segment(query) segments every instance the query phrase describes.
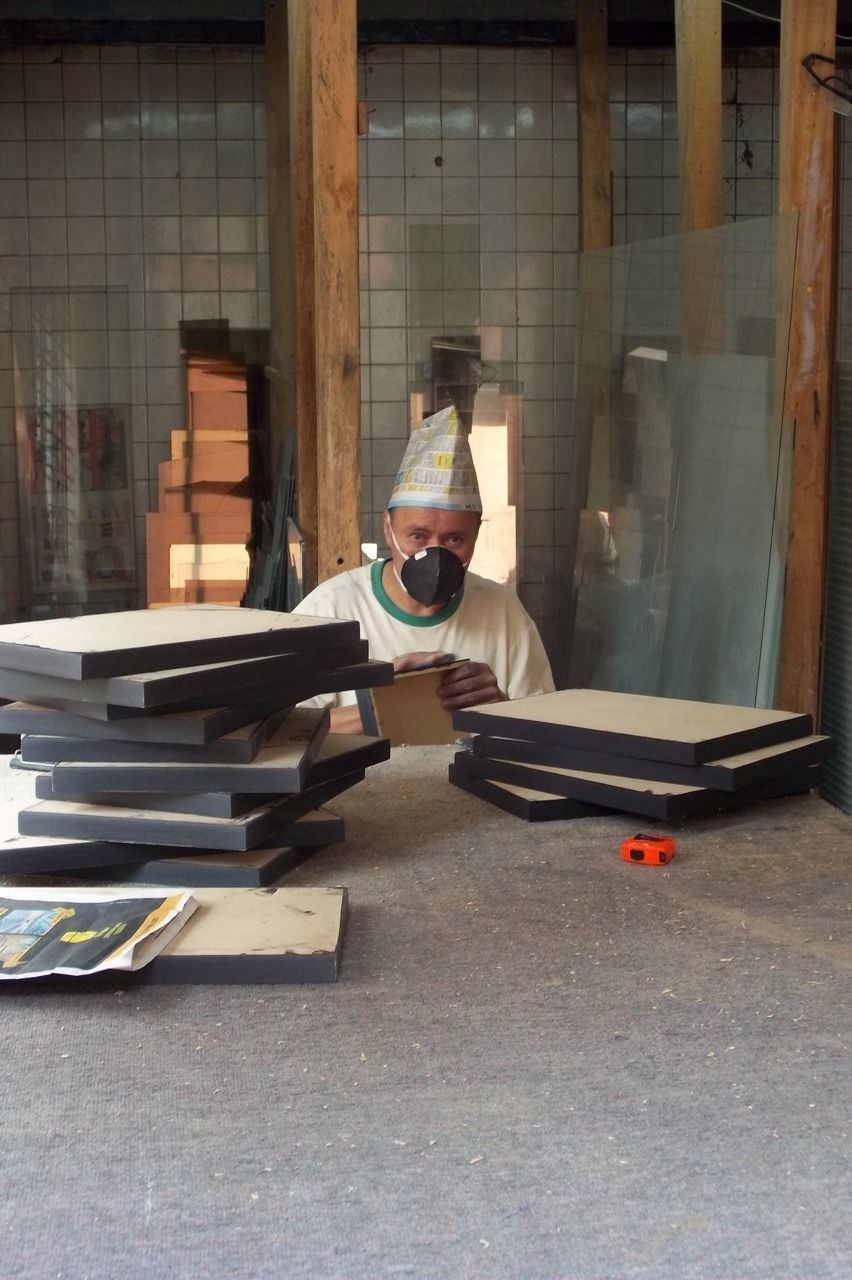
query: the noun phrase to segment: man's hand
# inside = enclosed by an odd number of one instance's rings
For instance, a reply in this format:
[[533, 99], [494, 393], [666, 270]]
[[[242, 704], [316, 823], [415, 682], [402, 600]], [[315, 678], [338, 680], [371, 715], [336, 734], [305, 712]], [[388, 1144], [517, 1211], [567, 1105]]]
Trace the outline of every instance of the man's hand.
[[395, 673], [417, 670], [443, 664], [453, 659], [453, 655], [442, 651], [417, 651], [397, 656], [393, 661], [393, 666]]
[[450, 711], [479, 704], [506, 700], [505, 695], [500, 691], [495, 674], [487, 664], [468, 661], [447, 672], [438, 688], [438, 695], [443, 709]]

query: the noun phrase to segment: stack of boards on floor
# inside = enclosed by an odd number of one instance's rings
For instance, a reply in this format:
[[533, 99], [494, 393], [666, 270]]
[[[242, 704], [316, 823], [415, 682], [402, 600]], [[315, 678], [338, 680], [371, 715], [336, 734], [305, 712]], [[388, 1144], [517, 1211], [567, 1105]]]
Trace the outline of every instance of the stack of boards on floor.
[[454, 727], [474, 734], [465, 750], [457, 752], [449, 772], [451, 783], [529, 821], [586, 817], [619, 811], [659, 820], [674, 820], [736, 808], [777, 797], [807, 792], [816, 785], [815, 772], [834, 747], [830, 737], [813, 734], [810, 717], [804, 714], [587, 689], [573, 689], [455, 712]]
[[[267, 922], [277, 909], [286, 922], [288, 890], [277, 889], [278, 907], [269, 906], [270, 893], [241, 895], [234, 890], [267, 887], [316, 849], [344, 838], [343, 820], [324, 806], [364, 778], [366, 768], [389, 757], [388, 741], [364, 735], [329, 735], [329, 712], [295, 705], [318, 694], [393, 682], [392, 664], [371, 661], [357, 623], [234, 607], [196, 605], [157, 610], [140, 610], [0, 626], [0, 698], [13, 700], [0, 708], [0, 732], [22, 735], [16, 765], [33, 771], [35, 802], [19, 810], [16, 831], [0, 835], [0, 873], [69, 876], [211, 890], [209, 906], [193, 915], [169, 952], [194, 957], [184, 968], [198, 980], [198, 937], [212, 938], [217, 931], [202, 922], [213, 909], [222, 938], [239, 936], [248, 948], [245, 913], [253, 910]], [[303, 981], [315, 953], [319, 978], [330, 976], [320, 963], [321, 948], [303, 948], [294, 980]], [[337, 894], [338, 956], [345, 912], [345, 890]], [[215, 970], [240, 973], [231, 953]], [[287, 981], [286, 968], [273, 963], [267, 972]], [[228, 926], [228, 911], [239, 912], [240, 928]], [[330, 898], [322, 890], [326, 937]], [[163, 977], [168, 966], [161, 956], [154, 967]], [[253, 973], [262, 971], [253, 947]]]

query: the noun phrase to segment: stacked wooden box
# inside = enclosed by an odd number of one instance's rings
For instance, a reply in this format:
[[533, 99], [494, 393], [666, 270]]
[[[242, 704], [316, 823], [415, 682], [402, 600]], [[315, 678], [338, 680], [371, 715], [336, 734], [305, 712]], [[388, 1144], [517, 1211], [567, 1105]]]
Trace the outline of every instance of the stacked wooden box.
[[833, 751], [833, 741], [825, 735], [813, 735], [810, 717], [794, 713], [584, 689], [572, 689], [506, 703], [485, 705], [454, 713], [454, 727], [474, 733], [467, 750], [458, 752], [450, 766], [450, 780], [458, 786], [528, 820], [582, 817], [616, 811], [667, 821], [727, 809], [775, 797], [806, 792], [816, 784], [814, 769]]
[[149, 513], [146, 522], [147, 568], [147, 598], [150, 607], [197, 602], [240, 603], [245, 590], [249, 561], [246, 546], [252, 535], [252, 497], [250, 475], [249, 370], [231, 356], [189, 355], [185, 359], [186, 393], [186, 429], [171, 431], [171, 457], [158, 465], [158, 511]]
[[294, 705], [319, 693], [391, 682], [392, 664], [370, 661], [356, 623], [238, 608], [198, 605], [159, 611], [133, 611], [0, 627], [0, 696], [16, 699], [0, 709], [0, 730], [21, 734], [19, 765], [35, 770], [35, 803], [19, 810], [17, 835], [6, 831], [0, 845], [0, 872], [34, 873], [104, 868], [112, 879], [183, 885], [265, 885], [276, 879], [311, 850], [344, 837], [343, 822], [324, 808], [325, 802], [363, 779], [366, 767], [389, 757], [389, 742], [379, 737], [328, 735], [329, 713]]

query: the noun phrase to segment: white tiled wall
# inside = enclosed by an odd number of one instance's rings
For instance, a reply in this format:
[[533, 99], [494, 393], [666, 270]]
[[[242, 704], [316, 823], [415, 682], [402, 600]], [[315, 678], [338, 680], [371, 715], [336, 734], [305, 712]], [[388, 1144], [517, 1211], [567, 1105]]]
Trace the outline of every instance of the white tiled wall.
[[[550, 582], [564, 567], [552, 539], [553, 517], [570, 463], [578, 259], [576, 75], [573, 50], [384, 46], [362, 52], [360, 97], [369, 104], [369, 134], [361, 142], [364, 537], [372, 542], [409, 427], [408, 393], [434, 334], [480, 334], [483, 356], [523, 388], [524, 522], [520, 588], [539, 618], [546, 618]], [[156, 463], [167, 455], [169, 429], [181, 425], [178, 331], [179, 320], [226, 316], [237, 326], [268, 324], [263, 49], [139, 46], [0, 49], [0, 564], [6, 613], [15, 609], [18, 568], [10, 292], [12, 288], [117, 286], [128, 290], [130, 370], [139, 547], [144, 511], [155, 504]], [[615, 243], [674, 233], [679, 229], [674, 57], [672, 51], [613, 51], [610, 72]], [[726, 215], [731, 218], [770, 211], [773, 204], [776, 87], [772, 59], [751, 52], [725, 71]]]

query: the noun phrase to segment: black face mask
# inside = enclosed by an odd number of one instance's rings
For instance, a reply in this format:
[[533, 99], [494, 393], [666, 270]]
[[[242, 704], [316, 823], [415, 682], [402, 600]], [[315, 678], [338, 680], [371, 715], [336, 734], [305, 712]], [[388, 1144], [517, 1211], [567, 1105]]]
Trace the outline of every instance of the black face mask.
[[431, 546], [415, 553], [407, 558], [402, 565], [400, 579], [405, 590], [414, 600], [425, 606], [448, 602], [462, 586], [465, 574], [465, 566], [454, 553], [441, 546]]

